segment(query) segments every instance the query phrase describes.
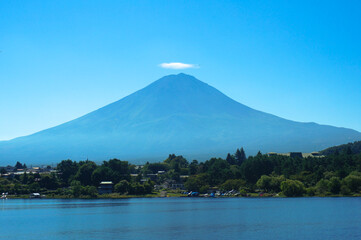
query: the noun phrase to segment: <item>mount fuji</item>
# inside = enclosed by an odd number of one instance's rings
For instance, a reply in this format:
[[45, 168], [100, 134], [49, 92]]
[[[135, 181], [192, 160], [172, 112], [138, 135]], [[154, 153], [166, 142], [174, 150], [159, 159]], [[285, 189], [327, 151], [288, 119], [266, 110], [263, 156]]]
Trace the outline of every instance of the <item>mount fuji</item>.
[[188, 158], [202, 160], [212, 157], [224, 157], [229, 152], [234, 152], [236, 148], [243, 146], [248, 154], [253, 154], [260, 150], [264, 152], [288, 152], [293, 151], [310, 152], [345, 143], [361, 140], [361, 133], [354, 130], [310, 123], [295, 122], [253, 109], [233, 100], [214, 88], [190, 75], [180, 74], [166, 76], [156, 81], [144, 88], [122, 99], [74, 120], [65, 123], [27, 136], [0, 142], [0, 164], [14, 164], [17, 160], [28, 164], [54, 163], [64, 159], [81, 160], [89, 159], [97, 161], [117, 158], [135, 163], [143, 163], [147, 161], [161, 161], [170, 153], [180, 154]]

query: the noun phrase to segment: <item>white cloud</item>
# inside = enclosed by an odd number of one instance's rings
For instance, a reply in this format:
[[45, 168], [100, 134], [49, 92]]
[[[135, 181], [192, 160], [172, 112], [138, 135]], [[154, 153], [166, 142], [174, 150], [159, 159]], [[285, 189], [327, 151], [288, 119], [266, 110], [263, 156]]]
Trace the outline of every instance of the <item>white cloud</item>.
[[199, 66], [194, 64], [189, 64], [177, 62], [173, 62], [169, 63], [161, 63], [159, 66], [163, 68], [172, 69], [180, 69], [195, 68], [199, 68]]

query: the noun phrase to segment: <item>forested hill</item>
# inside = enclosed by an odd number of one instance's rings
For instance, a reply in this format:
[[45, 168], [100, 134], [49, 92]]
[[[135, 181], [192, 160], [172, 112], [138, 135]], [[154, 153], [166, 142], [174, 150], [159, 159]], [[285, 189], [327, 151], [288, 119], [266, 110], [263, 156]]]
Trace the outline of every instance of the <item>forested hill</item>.
[[356, 142], [341, 145], [328, 148], [320, 152], [324, 155], [329, 155], [339, 153], [349, 153], [356, 154], [361, 153], [361, 141], [354, 141]]

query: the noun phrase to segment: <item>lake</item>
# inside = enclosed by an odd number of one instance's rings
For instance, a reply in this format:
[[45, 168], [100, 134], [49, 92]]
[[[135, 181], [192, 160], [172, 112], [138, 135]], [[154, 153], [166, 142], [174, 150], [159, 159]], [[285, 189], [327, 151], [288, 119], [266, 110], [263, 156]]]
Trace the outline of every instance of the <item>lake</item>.
[[79, 240], [92, 239], [303, 239], [361, 239], [361, 198], [214, 198], [135, 198], [131, 199], [67, 200], [33, 199], [14, 199], [0, 200], [0, 239], [75, 239]]

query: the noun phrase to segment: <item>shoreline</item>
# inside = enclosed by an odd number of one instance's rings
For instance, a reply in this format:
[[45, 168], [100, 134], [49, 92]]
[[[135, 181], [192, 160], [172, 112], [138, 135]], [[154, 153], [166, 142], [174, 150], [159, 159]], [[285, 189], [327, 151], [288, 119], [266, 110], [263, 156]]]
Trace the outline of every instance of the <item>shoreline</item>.
[[82, 196], [78, 197], [64, 196], [47, 196], [36, 198], [32, 198], [28, 196], [23, 195], [17, 196], [10, 196], [6, 198], [2, 198], [3, 200], [12, 199], [53, 199], [51, 200], [58, 199], [65, 199], [82, 200], [87, 199], [91, 200], [102, 199], [122, 199], [143, 198], [217, 198], [215, 199], [224, 198], [248, 198], [246, 199], [253, 198], [354, 198], [361, 197], [361, 194], [347, 195], [332, 195], [324, 196], [326, 195], [305, 196], [289, 197], [281, 195], [277, 196], [259, 196], [255, 194], [248, 196], [220, 196], [216, 197], [204, 196], [190, 197], [186, 195], [182, 195], [172, 194], [166, 196], [162, 196], [154, 194], [150, 194], [146, 195], [120, 195], [102, 196], [92, 197], [86, 196], [82, 197]]

